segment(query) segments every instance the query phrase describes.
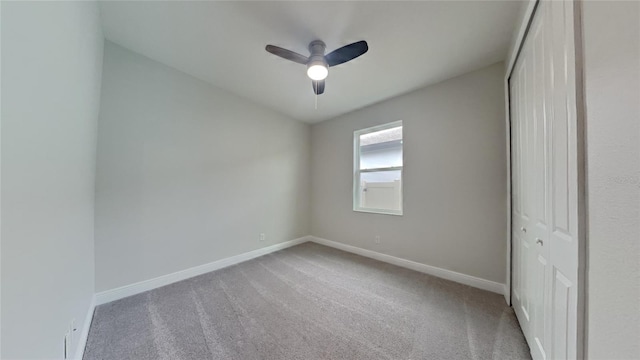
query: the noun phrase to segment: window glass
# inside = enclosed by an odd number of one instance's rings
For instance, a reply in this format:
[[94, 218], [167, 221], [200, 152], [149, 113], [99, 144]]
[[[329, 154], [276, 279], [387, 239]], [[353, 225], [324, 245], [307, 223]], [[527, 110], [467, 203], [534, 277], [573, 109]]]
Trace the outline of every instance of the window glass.
[[356, 154], [354, 154], [354, 211], [360, 211], [399, 215], [402, 215], [402, 178], [403, 156], [403, 129], [401, 121], [360, 130], [354, 133], [354, 138]]

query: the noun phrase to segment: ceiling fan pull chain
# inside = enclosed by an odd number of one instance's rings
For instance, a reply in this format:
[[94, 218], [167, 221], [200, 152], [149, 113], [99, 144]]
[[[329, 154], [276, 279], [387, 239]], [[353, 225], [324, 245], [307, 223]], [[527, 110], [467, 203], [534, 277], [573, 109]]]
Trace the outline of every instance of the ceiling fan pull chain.
[[317, 105], [318, 95], [319, 94], [315, 93], [315, 110], [317, 110]]

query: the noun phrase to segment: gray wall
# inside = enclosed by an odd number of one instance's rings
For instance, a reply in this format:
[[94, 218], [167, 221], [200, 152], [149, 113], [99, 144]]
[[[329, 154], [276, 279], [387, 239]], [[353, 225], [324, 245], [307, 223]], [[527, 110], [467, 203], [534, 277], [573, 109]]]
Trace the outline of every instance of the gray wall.
[[2, 43], [2, 153], [1, 157], [2, 175], [1, 228], [2, 244], [2, 316], [2, 359], [38, 358], [59, 359], [63, 357], [63, 337], [74, 317], [81, 332], [94, 292], [94, 199], [95, 155], [103, 42], [98, 9], [95, 2], [3, 2], [1, 23]]
[[[312, 126], [312, 235], [454, 271], [501, 283], [505, 280], [506, 239], [506, 169], [504, 111], [503, 64], [499, 63], [484, 69], [458, 77]], [[355, 130], [403, 119], [404, 131], [404, 216], [396, 216], [354, 212], [352, 208], [353, 134]], [[381, 235], [381, 244], [374, 244], [375, 235]]]
[[[96, 207], [96, 288], [98, 292], [145, 280], [303, 236], [309, 233], [309, 189], [310, 127], [212, 86], [107, 41], [105, 47], [103, 88], [99, 126]], [[267, 241], [259, 242], [259, 233], [266, 233]]]
[[583, 1], [585, 69], [587, 151], [588, 233], [588, 355], [590, 359], [640, 359], [640, 81], [640, 3], [636, 1], [629, 2], [615, 1]]

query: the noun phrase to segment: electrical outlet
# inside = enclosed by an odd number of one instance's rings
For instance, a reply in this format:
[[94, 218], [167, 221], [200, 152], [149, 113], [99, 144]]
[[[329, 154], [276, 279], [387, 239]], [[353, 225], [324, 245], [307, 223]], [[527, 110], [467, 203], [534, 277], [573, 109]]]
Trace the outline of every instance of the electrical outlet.
[[266, 241], [266, 234], [264, 233], [260, 233], [259, 237], [259, 241]]
[[381, 239], [379, 235], [376, 235], [374, 239], [374, 241], [376, 244], [380, 244], [381, 243]]

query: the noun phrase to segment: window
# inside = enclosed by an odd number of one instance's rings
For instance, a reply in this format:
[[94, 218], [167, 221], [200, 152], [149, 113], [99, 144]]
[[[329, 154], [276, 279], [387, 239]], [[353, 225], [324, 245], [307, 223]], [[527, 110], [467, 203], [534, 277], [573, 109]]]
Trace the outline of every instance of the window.
[[354, 190], [353, 207], [354, 211], [396, 215], [402, 215], [403, 202], [402, 189], [403, 157], [403, 131], [402, 120], [387, 124], [360, 130], [354, 132]]

